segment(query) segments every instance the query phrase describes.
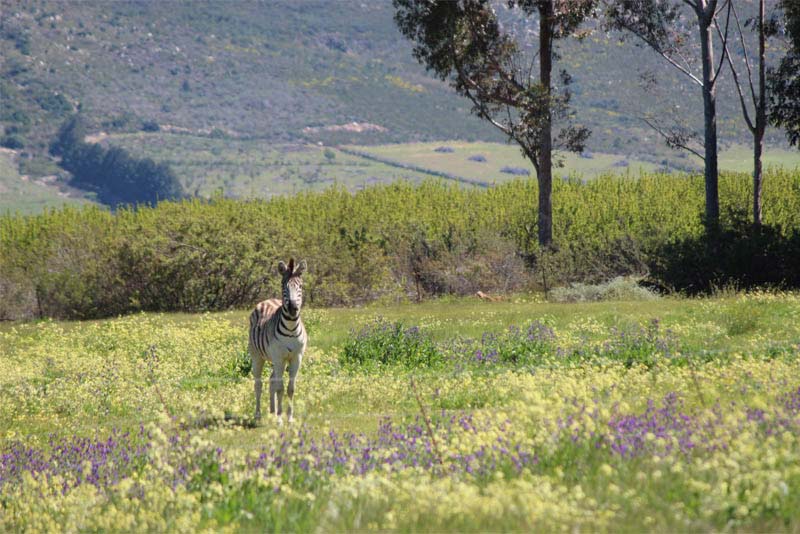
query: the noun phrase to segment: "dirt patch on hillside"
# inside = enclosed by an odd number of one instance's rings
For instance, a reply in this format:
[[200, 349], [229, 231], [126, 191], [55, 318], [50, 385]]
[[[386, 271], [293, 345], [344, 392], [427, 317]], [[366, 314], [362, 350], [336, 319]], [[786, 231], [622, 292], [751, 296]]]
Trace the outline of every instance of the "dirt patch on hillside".
[[370, 123], [364, 123], [352, 122], [347, 124], [337, 125], [332, 125], [320, 127], [306, 127], [302, 129], [303, 133], [336, 132], [363, 133], [366, 132], [384, 132], [388, 131], [386, 128], [376, 124]]

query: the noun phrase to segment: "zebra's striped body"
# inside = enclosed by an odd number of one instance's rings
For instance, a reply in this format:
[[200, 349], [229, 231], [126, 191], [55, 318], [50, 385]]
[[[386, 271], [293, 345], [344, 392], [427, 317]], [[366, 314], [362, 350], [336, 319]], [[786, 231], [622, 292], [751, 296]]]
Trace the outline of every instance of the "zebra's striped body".
[[255, 384], [255, 395], [256, 399], [255, 418], [260, 419], [260, 402], [262, 386], [261, 378], [264, 365], [269, 360], [273, 366], [270, 378], [270, 413], [277, 415], [279, 422], [282, 421], [283, 375], [288, 366], [289, 374], [287, 415], [290, 422], [293, 416], [293, 400], [296, 378], [302, 362], [302, 357], [307, 345], [308, 337], [300, 316], [300, 309], [302, 305], [302, 274], [305, 269], [305, 261], [301, 262], [295, 270], [293, 258], [287, 267], [283, 262], [279, 262], [279, 270], [283, 277], [282, 287], [284, 300], [270, 299], [257, 304], [250, 316], [249, 347]]

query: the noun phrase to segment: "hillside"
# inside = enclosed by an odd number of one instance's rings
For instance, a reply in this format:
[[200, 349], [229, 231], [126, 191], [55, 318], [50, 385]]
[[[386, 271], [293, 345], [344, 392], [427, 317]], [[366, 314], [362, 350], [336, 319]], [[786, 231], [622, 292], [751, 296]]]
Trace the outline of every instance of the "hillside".
[[[222, 189], [232, 196], [260, 196], [322, 186], [334, 182], [350, 186], [405, 177], [418, 182], [420, 175], [341, 155], [334, 161], [322, 159], [322, 150], [303, 148], [317, 154], [312, 159], [331, 164], [321, 174], [317, 164], [297, 154], [296, 147], [463, 141], [502, 142], [502, 138], [488, 125], [469, 115], [469, 104], [414, 62], [409, 44], [395, 28], [391, 3], [311, 0], [256, 3], [119, 1], [110, 3], [78, 2], [68, 6], [53, 0], [1, 0], [3, 17], [0, 21], [0, 126], [29, 153], [43, 155], [58, 126], [77, 110], [89, 119], [92, 132], [111, 134], [110, 143], [133, 144], [140, 155], [177, 164], [190, 192]], [[574, 77], [572, 88], [578, 119], [593, 130], [587, 151], [606, 157], [570, 159], [579, 164], [557, 172], [595, 174], [620, 161], [641, 162], [645, 168], [698, 169], [698, 162], [664, 146], [663, 141], [637, 118], [648, 111], [684, 120], [699, 130], [702, 113], [698, 93], [654, 54], [596, 29], [584, 40], [563, 45], [556, 69], [566, 68]], [[742, 149], [749, 141], [731, 85], [725, 79], [720, 87], [719, 129], [722, 148]], [[285, 172], [261, 172], [251, 168], [260, 162], [238, 161], [237, 155], [261, 150], [255, 158]], [[534, 41], [530, 26], [511, 20], [523, 41]], [[767, 145], [778, 150], [785, 146], [781, 132], [770, 131]], [[642, 86], [643, 75], [655, 76], [659, 83], [646, 91]], [[131, 141], [131, 135], [144, 129], [158, 134]]]

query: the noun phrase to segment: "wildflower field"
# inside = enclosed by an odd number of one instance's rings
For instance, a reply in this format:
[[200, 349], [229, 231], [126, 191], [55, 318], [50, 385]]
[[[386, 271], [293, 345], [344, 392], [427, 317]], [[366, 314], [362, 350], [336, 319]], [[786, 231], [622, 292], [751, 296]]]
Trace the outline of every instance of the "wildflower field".
[[244, 311], [199, 315], [144, 314], [93, 322], [0, 323], [0, 531], [119, 530], [257, 530], [323, 531], [351, 529], [481, 531], [593, 529], [621, 531], [730, 530], [800, 531], [800, 295], [781, 293], [751, 293], [707, 298], [549, 305], [531, 298], [495, 303], [453, 299], [406, 306], [303, 310], [311, 340], [298, 384], [295, 423], [280, 425], [269, 417], [255, 427]]

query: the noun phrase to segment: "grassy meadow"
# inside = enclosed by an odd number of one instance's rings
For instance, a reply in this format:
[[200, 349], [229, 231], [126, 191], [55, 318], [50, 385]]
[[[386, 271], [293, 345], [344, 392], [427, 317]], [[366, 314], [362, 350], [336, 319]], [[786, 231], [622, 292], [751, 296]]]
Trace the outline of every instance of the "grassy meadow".
[[[207, 197], [218, 191], [235, 198], [263, 198], [306, 191], [319, 191], [336, 184], [352, 191], [376, 184], [403, 180], [415, 183], [445, 174], [463, 184], [481, 185], [508, 182], [520, 176], [502, 171], [507, 168], [527, 170], [530, 177], [536, 177], [533, 167], [521, 154], [516, 145], [490, 142], [445, 141], [378, 145], [341, 145], [345, 152], [334, 146], [329, 147], [303, 143], [283, 144], [269, 141], [206, 137], [162, 132], [113, 134], [102, 142], [123, 147], [138, 157], [148, 157], [171, 166], [189, 194]], [[593, 152], [581, 155], [571, 153], [561, 154], [564, 166], [554, 170], [554, 176], [592, 179], [605, 174], [629, 174], [635, 176], [663, 171], [665, 164], [622, 154]], [[732, 145], [720, 152], [720, 169], [748, 173], [752, 167], [750, 148], [743, 145]], [[800, 166], [800, 152], [771, 147], [765, 153], [764, 164], [792, 170]], [[700, 169], [698, 162], [679, 153], [667, 166], [673, 170], [678, 163], [688, 169]]]
[[0, 148], [0, 214], [8, 213], [32, 214], [41, 212], [48, 208], [52, 208], [83, 203], [86, 201], [76, 195], [68, 195], [57, 185], [51, 182], [44, 181], [41, 177], [28, 175], [21, 173], [15, 151]]
[[140, 314], [102, 321], [5, 323], [0, 328], [0, 530], [316, 530], [570, 530], [659, 531], [728, 529], [794, 531], [800, 528], [800, 382], [800, 296], [789, 293], [750, 293], [702, 299], [663, 298], [645, 301], [556, 304], [531, 296], [490, 303], [469, 299], [446, 299], [401, 306], [303, 310], [311, 340], [297, 387], [295, 423], [280, 425], [271, 417], [254, 426], [252, 385], [246, 353], [246, 311], [205, 314]]

